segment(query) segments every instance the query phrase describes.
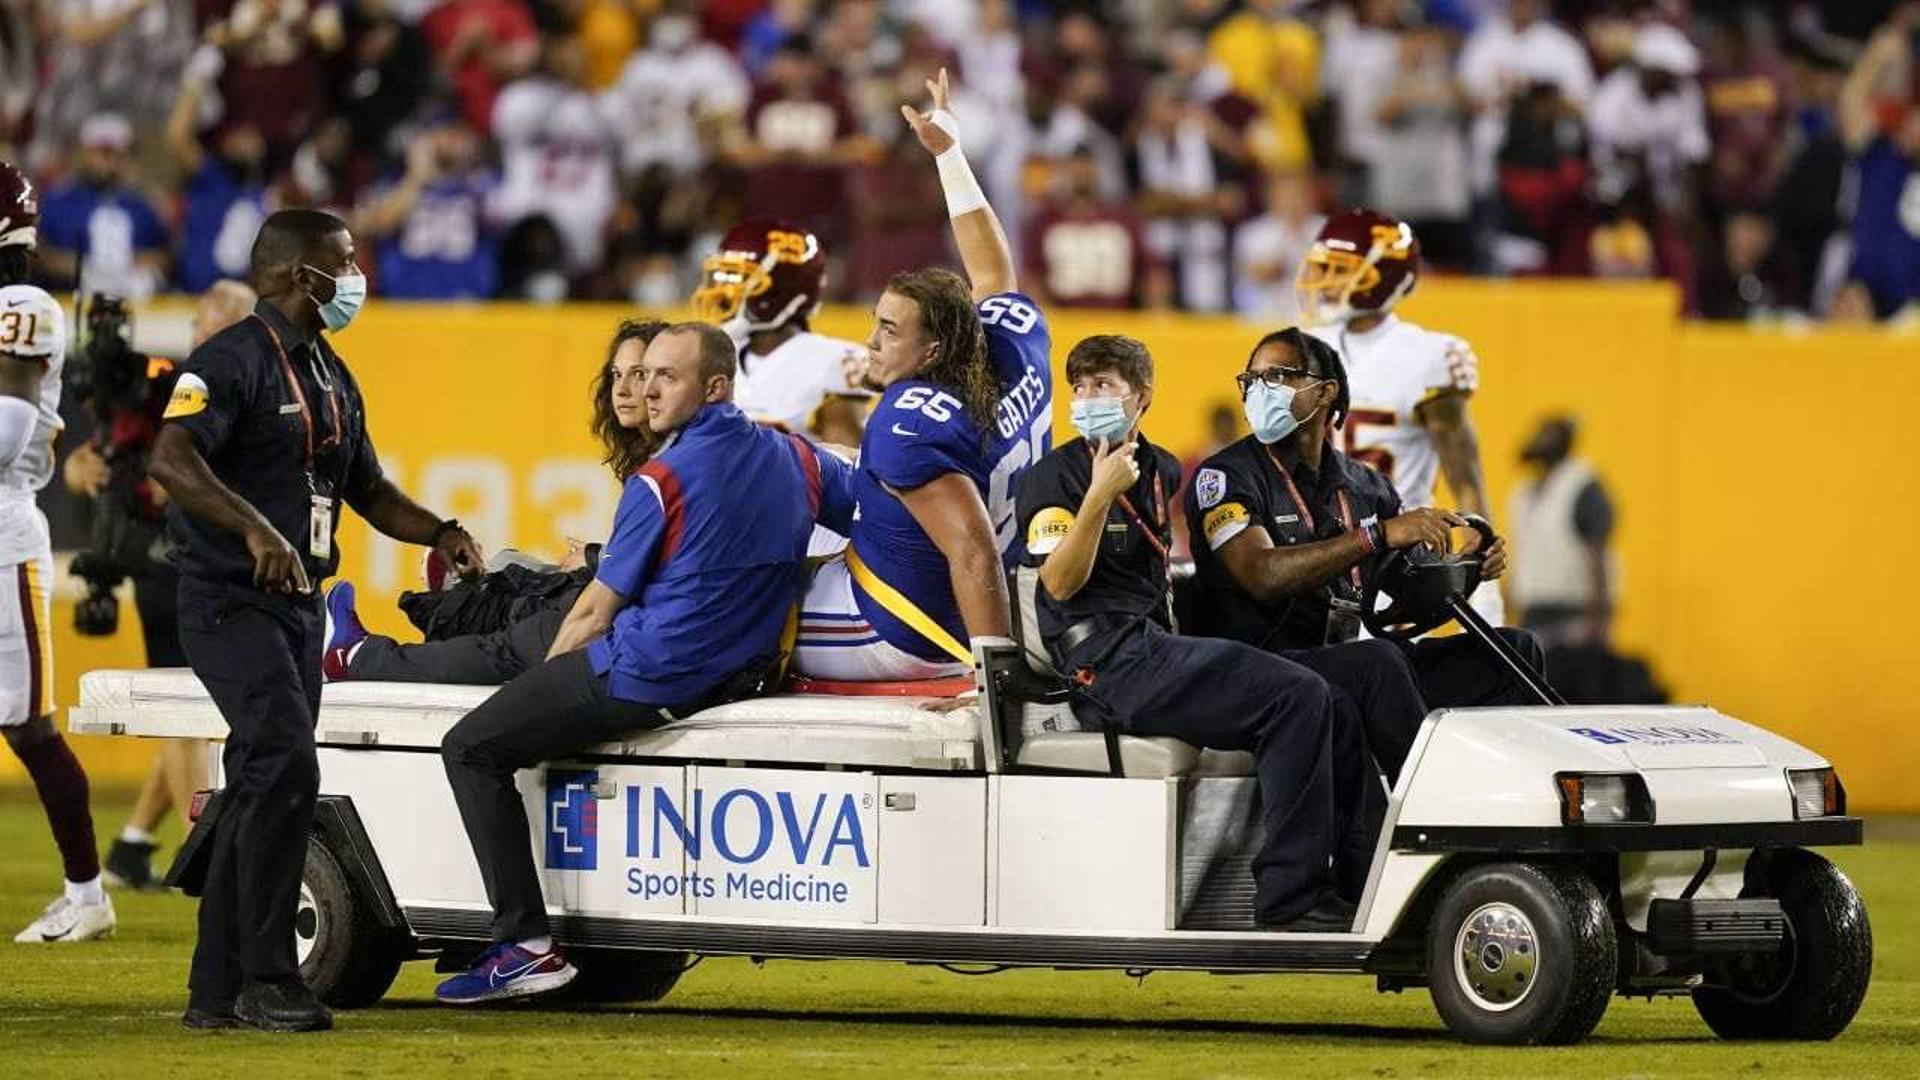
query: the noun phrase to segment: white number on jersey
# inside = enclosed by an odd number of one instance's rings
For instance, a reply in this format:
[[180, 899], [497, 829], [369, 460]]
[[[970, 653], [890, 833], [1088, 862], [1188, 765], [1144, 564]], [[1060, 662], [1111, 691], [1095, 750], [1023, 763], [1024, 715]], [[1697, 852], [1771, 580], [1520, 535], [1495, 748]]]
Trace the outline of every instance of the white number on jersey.
[[1045, 411], [1034, 418], [1026, 437], [1015, 443], [995, 465], [990, 475], [987, 502], [987, 509], [995, 530], [998, 550], [1004, 555], [1014, 540], [1017, 529], [1015, 499], [1012, 483], [1014, 475], [1028, 467], [1045, 455], [1047, 439], [1051, 431], [1051, 415]]
[[1031, 306], [1006, 295], [995, 295], [981, 302], [978, 310], [982, 323], [986, 325], [999, 325], [1016, 334], [1025, 334], [1031, 331], [1039, 320], [1039, 312]]
[[943, 423], [953, 418], [954, 410], [961, 407], [961, 401], [944, 391], [935, 391], [928, 387], [916, 386], [904, 390], [894, 404], [896, 408], [919, 412], [935, 421]]

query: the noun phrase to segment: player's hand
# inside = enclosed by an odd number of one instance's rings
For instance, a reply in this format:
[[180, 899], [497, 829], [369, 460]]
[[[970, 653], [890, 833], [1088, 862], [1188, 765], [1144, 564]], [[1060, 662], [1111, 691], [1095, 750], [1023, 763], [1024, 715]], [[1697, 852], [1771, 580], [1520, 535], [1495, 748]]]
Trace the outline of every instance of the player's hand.
[[1400, 549], [1424, 543], [1438, 553], [1448, 553], [1451, 549], [1451, 528], [1467, 525], [1458, 514], [1433, 508], [1419, 508], [1404, 513], [1385, 522], [1383, 527], [1389, 548]]
[[567, 549], [566, 554], [558, 565], [559, 571], [568, 572], [584, 568], [586, 564], [586, 543], [578, 539], [566, 537]]
[[948, 110], [950, 99], [949, 77], [946, 69], [942, 66], [936, 78], [927, 80], [926, 85], [932, 99], [932, 109], [924, 113], [917, 111], [911, 104], [902, 104], [901, 112], [924, 148], [931, 154], [937, 157], [956, 145], [956, 136], [934, 122], [933, 113]]
[[301, 557], [278, 531], [266, 526], [257, 526], [245, 534], [245, 541], [254, 561], [254, 581], [257, 587], [270, 592], [308, 594], [312, 590]]
[[63, 466], [63, 479], [68, 489], [91, 498], [97, 497], [109, 481], [110, 471], [102, 455], [89, 443], [83, 443], [68, 456]]
[[1130, 440], [1116, 447], [1103, 438], [1095, 447], [1088, 499], [1105, 505], [1132, 488], [1139, 478], [1140, 470], [1135, 457], [1136, 443]]
[[1509, 565], [1508, 552], [1504, 538], [1496, 540], [1484, 554], [1480, 576], [1483, 581], [1496, 581], [1505, 574]]
[[469, 579], [480, 574], [484, 568], [485, 560], [483, 552], [471, 536], [462, 528], [453, 528], [443, 533], [435, 547], [460, 578]]

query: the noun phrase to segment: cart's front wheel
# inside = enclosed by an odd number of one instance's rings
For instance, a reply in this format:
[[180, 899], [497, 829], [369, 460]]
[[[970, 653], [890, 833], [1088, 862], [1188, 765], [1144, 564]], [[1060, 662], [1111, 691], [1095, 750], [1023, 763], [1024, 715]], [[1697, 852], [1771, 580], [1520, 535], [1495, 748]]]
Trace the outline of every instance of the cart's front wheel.
[[1472, 868], [1449, 885], [1439, 901], [1428, 931], [1427, 957], [1430, 992], [1439, 1015], [1455, 1035], [1469, 1042], [1504, 1044], [1571, 1044], [1586, 1036], [1600, 1020], [1610, 1000], [1616, 975], [1616, 933], [1604, 900], [1596, 885], [1579, 870], [1556, 864], [1499, 863]]
[[1772, 955], [1742, 959], [1726, 971], [1719, 984], [1699, 988], [1692, 996], [1698, 1012], [1716, 1034], [1729, 1039], [1831, 1040], [1848, 1026], [1863, 1001], [1872, 972], [1872, 935], [1864, 904], [1849, 879], [1822, 856], [1798, 848], [1773, 852], [1761, 894], [1779, 900], [1789, 928], [1779, 950]]

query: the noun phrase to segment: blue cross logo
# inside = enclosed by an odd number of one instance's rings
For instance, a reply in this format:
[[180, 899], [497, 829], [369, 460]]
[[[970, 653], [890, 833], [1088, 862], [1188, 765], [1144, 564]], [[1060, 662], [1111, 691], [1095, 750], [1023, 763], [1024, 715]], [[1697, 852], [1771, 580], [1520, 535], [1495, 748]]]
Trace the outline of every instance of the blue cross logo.
[[550, 770], [547, 777], [546, 806], [546, 866], [551, 869], [592, 870], [597, 869], [597, 802], [593, 790], [597, 782], [597, 770]]

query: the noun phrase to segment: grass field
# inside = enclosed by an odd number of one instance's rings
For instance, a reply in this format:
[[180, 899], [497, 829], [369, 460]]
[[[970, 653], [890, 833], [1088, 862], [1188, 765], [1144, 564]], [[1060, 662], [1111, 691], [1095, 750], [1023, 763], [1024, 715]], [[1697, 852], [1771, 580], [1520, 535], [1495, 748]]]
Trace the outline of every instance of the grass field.
[[[431, 1003], [434, 976], [426, 964], [410, 965], [380, 1007], [340, 1015], [335, 1032], [316, 1036], [273, 1036], [250, 1032], [190, 1034], [178, 1027], [193, 931], [193, 903], [175, 895], [116, 895], [121, 931], [112, 941], [73, 946], [0, 945], [0, 1028], [6, 1077], [172, 1076], [325, 1077], [713, 1076], [933, 1076], [1428, 1077], [1826, 1077], [1920, 1077], [1920, 830], [1890, 822], [1866, 848], [1839, 852], [1839, 861], [1865, 894], [1876, 933], [1876, 980], [1853, 1028], [1831, 1045], [1728, 1044], [1713, 1039], [1685, 1000], [1616, 1000], [1595, 1035], [1579, 1047], [1537, 1050], [1467, 1048], [1448, 1039], [1423, 991], [1381, 996], [1359, 977], [1221, 977], [1158, 973], [1138, 982], [1114, 973], [1019, 972], [973, 979], [901, 964], [710, 961], [698, 966], [662, 1004], [606, 1011], [448, 1011]], [[0, 926], [7, 941], [53, 894], [59, 864], [31, 793], [0, 788]], [[103, 839], [124, 820], [124, 803], [101, 799], [95, 811]]]

